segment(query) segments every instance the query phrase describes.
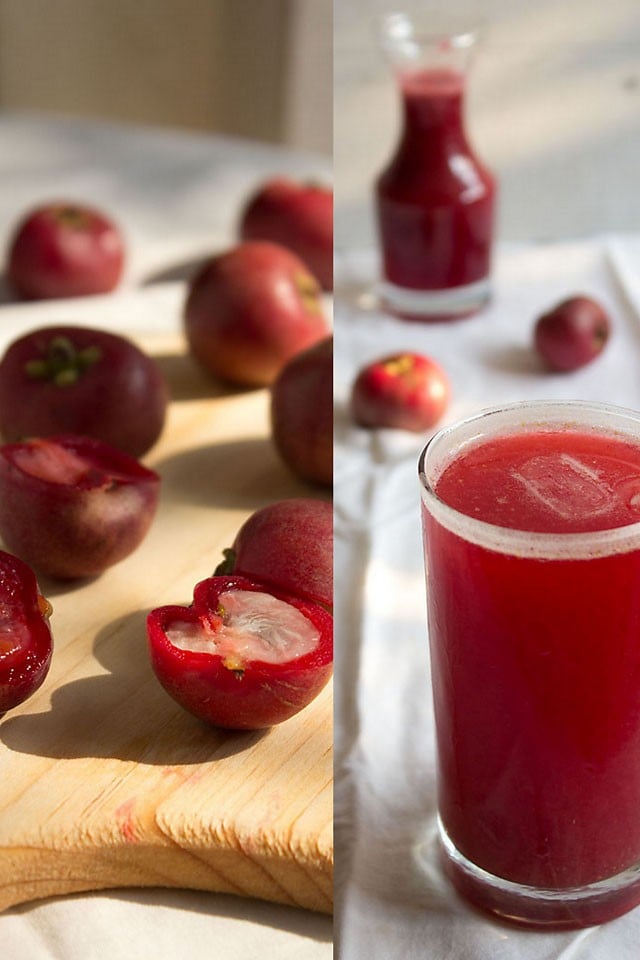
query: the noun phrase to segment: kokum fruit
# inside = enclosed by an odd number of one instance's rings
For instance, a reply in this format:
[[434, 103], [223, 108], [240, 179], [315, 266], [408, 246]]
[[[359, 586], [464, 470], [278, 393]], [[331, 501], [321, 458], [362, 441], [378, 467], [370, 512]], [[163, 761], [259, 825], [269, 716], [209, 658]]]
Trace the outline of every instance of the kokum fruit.
[[575, 296], [565, 300], [543, 315], [537, 320], [534, 329], [534, 343], [539, 354], [550, 368], [556, 371], [568, 372], [580, 368], [595, 359], [602, 352], [608, 341], [611, 331], [611, 323], [605, 310], [597, 301], [585, 296]]
[[208, 372], [225, 381], [242, 386], [253, 387], [270, 385], [290, 358], [328, 335], [330, 326], [324, 312], [318, 283], [301, 260], [293, 253], [273, 243], [252, 242], [242, 244], [209, 260], [196, 275], [190, 286], [184, 312], [185, 331], [191, 355]]
[[272, 438], [281, 458], [294, 474], [305, 481], [330, 486], [333, 479], [333, 339], [328, 338], [299, 354], [287, 363], [272, 386], [270, 412]]
[[326, 292], [333, 290], [333, 192], [329, 187], [313, 182], [301, 182], [285, 177], [278, 177], [265, 182], [249, 199], [241, 215], [240, 234], [242, 240], [265, 240], [281, 244], [296, 253], [305, 263]]
[[215, 574], [234, 574], [255, 579], [291, 594], [319, 603], [328, 608], [333, 606], [333, 510], [330, 502], [312, 498], [293, 498], [272, 503], [252, 513], [239, 529], [231, 547], [224, 552], [225, 559], [216, 569]]
[[125, 242], [120, 229], [105, 213], [84, 204], [69, 202], [45, 204], [28, 213], [18, 224], [10, 241], [7, 262], [7, 279], [10, 286], [21, 298], [34, 300], [75, 297], [111, 292], [118, 284], [123, 271], [125, 255]]
[[72, 433], [90, 436], [112, 445], [135, 457], [143, 456], [157, 440], [163, 428], [169, 396], [167, 385], [157, 362], [125, 337], [104, 331], [83, 327], [39, 327], [11, 343], [0, 362], [0, 431], [5, 441], [14, 442], [30, 437]]
[[448, 378], [441, 366], [430, 357], [410, 351], [406, 351], [378, 359], [368, 364], [360, 370], [353, 384], [351, 398], [351, 411], [353, 418], [358, 425], [369, 428], [391, 428], [420, 433], [435, 425], [443, 415], [449, 403], [451, 391]]

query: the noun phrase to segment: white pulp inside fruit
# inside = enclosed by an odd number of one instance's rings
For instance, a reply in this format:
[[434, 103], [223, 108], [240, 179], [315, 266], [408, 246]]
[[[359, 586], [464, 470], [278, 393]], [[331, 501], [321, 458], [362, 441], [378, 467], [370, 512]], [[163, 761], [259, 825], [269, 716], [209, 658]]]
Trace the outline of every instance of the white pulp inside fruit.
[[319, 643], [320, 632], [297, 608], [268, 594], [252, 591], [235, 590], [222, 593], [219, 598], [222, 614], [222, 622], [217, 628], [202, 622], [176, 621], [167, 631], [167, 637], [175, 647], [192, 652], [216, 654], [224, 658], [232, 670], [236, 664], [239, 670], [246, 661], [259, 661], [271, 663], [281, 663], [296, 659], [314, 650]]
[[15, 461], [24, 472], [40, 479], [55, 483], [66, 484], [75, 484], [87, 475], [89, 466], [85, 460], [73, 451], [53, 442], [45, 441], [37, 441], [26, 444], [14, 453]]

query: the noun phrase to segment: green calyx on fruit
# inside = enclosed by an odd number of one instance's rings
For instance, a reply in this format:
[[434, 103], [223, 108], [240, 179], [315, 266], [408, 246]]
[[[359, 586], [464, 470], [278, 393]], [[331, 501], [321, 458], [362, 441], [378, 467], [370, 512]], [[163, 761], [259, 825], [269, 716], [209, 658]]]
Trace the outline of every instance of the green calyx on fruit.
[[234, 572], [236, 561], [236, 552], [231, 548], [222, 549], [224, 558], [216, 568], [214, 572], [215, 576], [229, 575]]
[[50, 340], [42, 356], [27, 362], [24, 368], [29, 379], [49, 380], [59, 387], [69, 386], [75, 383], [85, 371], [101, 359], [102, 353], [99, 347], [93, 345], [78, 349], [68, 337], [58, 336]]

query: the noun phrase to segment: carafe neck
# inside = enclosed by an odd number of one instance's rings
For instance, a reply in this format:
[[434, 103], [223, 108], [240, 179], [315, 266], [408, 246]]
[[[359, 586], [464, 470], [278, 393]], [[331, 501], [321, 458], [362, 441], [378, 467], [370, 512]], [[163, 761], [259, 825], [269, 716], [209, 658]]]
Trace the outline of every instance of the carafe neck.
[[465, 141], [464, 101], [465, 97], [465, 76], [455, 71], [439, 68], [401, 74], [398, 78], [403, 106], [404, 136], [416, 140], [427, 138], [435, 145], [440, 142]]
[[410, 9], [405, 12], [390, 13], [380, 19], [380, 41], [387, 60], [394, 74], [402, 95], [404, 116], [404, 137], [418, 141], [428, 138], [435, 144], [465, 141], [464, 118], [465, 90], [476, 41], [476, 32], [468, 29], [445, 29], [434, 32], [436, 25], [433, 17]]

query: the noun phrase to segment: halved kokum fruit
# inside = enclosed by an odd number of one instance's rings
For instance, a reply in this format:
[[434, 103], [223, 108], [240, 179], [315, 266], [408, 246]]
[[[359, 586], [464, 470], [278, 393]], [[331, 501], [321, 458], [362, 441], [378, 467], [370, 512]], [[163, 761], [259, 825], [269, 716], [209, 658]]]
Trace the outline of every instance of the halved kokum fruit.
[[40, 572], [61, 579], [95, 576], [127, 556], [142, 542], [156, 512], [160, 480], [158, 475], [118, 449], [88, 437], [62, 436], [0, 446], [0, 533], [6, 547]]
[[20, 559], [0, 550], [0, 716], [27, 700], [42, 684], [49, 669], [52, 653], [52, 639], [49, 625], [50, 605], [40, 593], [34, 572]]
[[164, 606], [151, 611], [147, 620], [148, 648], [153, 669], [162, 686], [183, 708], [207, 723], [228, 729], [260, 729], [285, 721], [307, 706], [320, 692], [330, 678], [333, 659], [333, 623], [331, 615], [321, 607], [243, 577], [214, 576], [199, 583], [195, 588], [192, 606]]

